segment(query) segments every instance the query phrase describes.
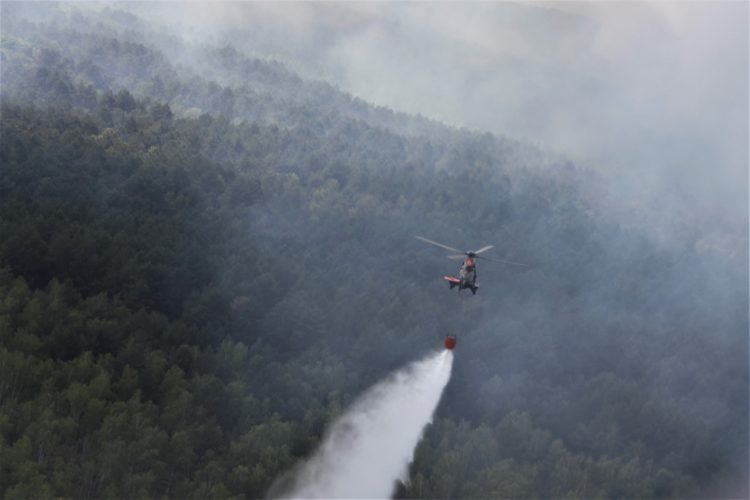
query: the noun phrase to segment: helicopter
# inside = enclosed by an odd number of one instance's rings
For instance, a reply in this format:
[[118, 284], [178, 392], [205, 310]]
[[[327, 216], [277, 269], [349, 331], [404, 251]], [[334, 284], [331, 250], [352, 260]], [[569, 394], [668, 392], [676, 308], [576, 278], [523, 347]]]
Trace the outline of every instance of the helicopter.
[[459, 292], [464, 289], [468, 289], [475, 295], [479, 287], [477, 280], [476, 259], [482, 259], [494, 262], [522, 266], [527, 265], [510, 261], [490, 259], [479, 255], [479, 254], [495, 247], [492, 245], [487, 245], [475, 251], [463, 251], [420, 236], [414, 236], [420, 240], [457, 253], [447, 257], [450, 259], [464, 259], [457, 276], [444, 276], [443, 279], [447, 281], [451, 290], [457, 287]]

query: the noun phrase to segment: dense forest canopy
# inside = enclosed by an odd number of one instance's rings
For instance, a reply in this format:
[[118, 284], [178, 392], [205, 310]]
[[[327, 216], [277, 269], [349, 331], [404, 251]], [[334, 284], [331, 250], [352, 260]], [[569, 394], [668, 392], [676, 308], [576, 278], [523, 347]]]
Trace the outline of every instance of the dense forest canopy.
[[[262, 497], [274, 479], [310, 454], [328, 424], [366, 387], [418, 356], [438, 347], [444, 333], [459, 333], [454, 372], [435, 419], [415, 453], [410, 482], [397, 488], [398, 497], [631, 497], [748, 497], [748, 233], [726, 235], [731, 245], [707, 237], [699, 215], [679, 212], [670, 226], [649, 224], [650, 216], [611, 186], [612, 180], [513, 139], [460, 129], [371, 105], [325, 82], [305, 80], [279, 61], [259, 59], [230, 45], [189, 42], [117, 8], [2, 2], [2, 110], [0, 136], [0, 492], [8, 498], [71, 497]], [[448, 293], [439, 277], [454, 270], [441, 252], [413, 239], [416, 233], [467, 248], [495, 244], [494, 257], [529, 263], [528, 268], [481, 265], [479, 295]]]

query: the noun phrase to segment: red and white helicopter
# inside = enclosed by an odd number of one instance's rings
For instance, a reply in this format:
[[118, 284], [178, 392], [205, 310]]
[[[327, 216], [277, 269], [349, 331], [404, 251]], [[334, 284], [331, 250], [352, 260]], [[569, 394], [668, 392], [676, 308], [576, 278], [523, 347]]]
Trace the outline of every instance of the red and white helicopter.
[[463, 251], [417, 235], [416, 238], [423, 241], [456, 253], [455, 255], [449, 255], [448, 259], [463, 259], [462, 265], [458, 272], [458, 276], [445, 276], [442, 278], [449, 282], [450, 289], [458, 287], [459, 292], [463, 289], [467, 289], [471, 290], [472, 294], [476, 294], [479, 286], [477, 280], [476, 259], [481, 259], [499, 263], [522, 266], [526, 266], [526, 264], [502, 260], [496, 260], [478, 255], [494, 247], [492, 245], [488, 245], [476, 251]]

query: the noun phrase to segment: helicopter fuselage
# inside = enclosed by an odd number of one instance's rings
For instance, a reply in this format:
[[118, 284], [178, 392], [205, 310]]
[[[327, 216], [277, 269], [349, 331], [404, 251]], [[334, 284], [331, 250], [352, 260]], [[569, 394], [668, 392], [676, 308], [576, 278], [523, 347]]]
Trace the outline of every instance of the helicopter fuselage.
[[475, 294], [479, 286], [476, 282], [475, 276], [471, 279], [461, 279], [460, 277], [450, 276], [445, 276], [442, 278], [449, 282], [450, 289], [458, 287], [459, 292], [464, 289], [470, 289], [474, 295]]

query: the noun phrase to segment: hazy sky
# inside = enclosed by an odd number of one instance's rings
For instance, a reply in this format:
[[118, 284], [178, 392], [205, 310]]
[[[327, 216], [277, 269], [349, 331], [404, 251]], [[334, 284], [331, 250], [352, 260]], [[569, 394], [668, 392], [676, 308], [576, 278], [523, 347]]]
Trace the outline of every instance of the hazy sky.
[[306, 74], [327, 79], [343, 89], [373, 103], [434, 118], [450, 124], [495, 132], [559, 152], [586, 166], [619, 173], [631, 172], [644, 191], [679, 190], [707, 211], [746, 216], [748, 127], [748, 6], [745, 1], [717, 2], [511, 2], [247, 3], [194, 3], [176, 12], [172, 3], [159, 7], [165, 23], [182, 25], [185, 34], [230, 42], [251, 53], [280, 59]]

